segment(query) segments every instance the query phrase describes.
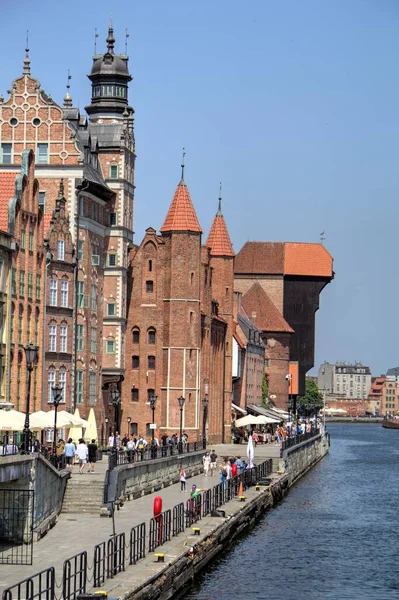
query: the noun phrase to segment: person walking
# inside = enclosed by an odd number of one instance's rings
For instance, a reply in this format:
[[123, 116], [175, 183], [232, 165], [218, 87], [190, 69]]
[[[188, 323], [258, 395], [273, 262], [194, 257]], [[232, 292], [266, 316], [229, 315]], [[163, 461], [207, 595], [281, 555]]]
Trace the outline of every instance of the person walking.
[[62, 458], [65, 452], [65, 444], [64, 440], [60, 438], [56, 446], [56, 463], [58, 468], [62, 468]]
[[215, 472], [216, 468], [217, 455], [214, 450], [213, 449], [210, 455], [210, 465], [211, 476], [213, 476]]
[[209, 452], [206, 452], [204, 456], [203, 457], [203, 461], [204, 473], [207, 478], [208, 474], [211, 460], [210, 457]]
[[88, 448], [83, 438], [81, 438], [77, 447], [76, 451], [79, 461], [79, 474], [83, 474], [84, 467], [87, 462], [88, 456]]
[[89, 468], [88, 472], [90, 473], [94, 473], [94, 469], [97, 458], [97, 452], [98, 448], [95, 442], [95, 439], [92, 439], [90, 444], [88, 446], [88, 454]]
[[67, 468], [70, 470], [74, 469], [73, 468], [73, 463], [76, 451], [76, 449], [75, 445], [70, 437], [65, 445], [64, 452], [65, 452]]
[[228, 475], [228, 467], [226, 463], [224, 461], [221, 465], [220, 472], [220, 482], [224, 488], [226, 486], [226, 482]]
[[180, 471], [180, 483], [181, 487], [180, 491], [182, 492], [186, 492], [186, 471], [184, 467], [182, 467], [182, 468]]

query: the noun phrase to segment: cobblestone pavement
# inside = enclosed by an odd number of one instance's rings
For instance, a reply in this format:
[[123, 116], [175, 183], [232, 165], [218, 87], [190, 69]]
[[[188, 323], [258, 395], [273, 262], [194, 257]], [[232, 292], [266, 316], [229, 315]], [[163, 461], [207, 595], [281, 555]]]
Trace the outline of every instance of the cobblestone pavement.
[[[55, 567], [57, 584], [61, 584], [63, 562], [68, 558], [84, 550], [88, 551], [88, 564], [92, 565], [94, 550], [95, 545], [109, 539], [113, 532], [111, 519], [85, 513], [79, 514], [73, 514], [66, 513], [60, 515], [58, 522], [40, 541], [34, 543], [33, 556], [33, 566], [0, 565], [0, 592], [27, 577], [51, 566]], [[131, 528], [139, 523], [146, 522], [147, 530], [149, 521], [153, 515], [153, 505], [154, 497], [160, 495], [163, 500], [163, 510], [171, 509], [180, 502], [185, 501], [188, 497], [188, 492], [180, 493], [180, 484], [174, 484], [159, 491], [125, 503], [123, 507], [115, 513], [116, 533], [124, 532], [129, 533]], [[213, 445], [218, 457], [241, 454], [244, 458], [246, 452], [246, 446], [230, 445]], [[280, 447], [272, 445], [258, 445], [255, 451], [255, 461], [260, 462], [273, 456], [279, 455]], [[219, 472], [212, 477], [206, 477], [202, 474], [187, 481], [187, 491], [194, 482], [200, 489], [206, 489], [219, 482]], [[75, 466], [72, 477], [103, 479], [107, 466], [107, 459], [96, 464], [96, 473], [79, 475]], [[181, 547], [181, 540], [179, 535], [170, 542]], [[61, 595], [61, 590], [57, 590], [57, 597]], [[148, 568], [153, 570], [154, 566], [150, 564]]]

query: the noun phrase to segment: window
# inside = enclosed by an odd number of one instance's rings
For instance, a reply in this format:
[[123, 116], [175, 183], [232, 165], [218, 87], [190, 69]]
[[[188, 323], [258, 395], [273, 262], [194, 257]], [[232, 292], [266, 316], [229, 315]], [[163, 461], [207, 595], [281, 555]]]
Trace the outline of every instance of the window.
[[153, 293], [153, 281], [149, 280], [150, 281], [146, 281], [146, 292], [149, 293]]
[[57, 326], [55, 325], [50, 325], [49, 328], [49, 351], [52, 352], [56, 352], [57, 344]]
[[82, 404], [83, 400], [83, 371], [76, 371], [76, 400], [77, 404]]
[[67, 326], [65, 325], [61, 325], [60, 328], [60, 352], [65, 353], [67, 352]]
[[45, 192], [43, 191], [39, 191], [38, 200], [39, 207], [42, 207], [44, 211], [45, 205]]
[[12, 144], [10, 143], [2, 143], [1, 146], [1, 151], [0, 162], [3, 164], [12, 164]]
[[94, 371], [90, 371], [89, 376], [89, 404], [93, 406], [96, 402], [96, 374]]
[[20, 244], [20, 246], [21, 250], [25, 250], [26, 244], [26, 240], [25, 242], [26, 237], [25, 230], [23, 229], [21, 229]]
[[131, 430], [131, 435], [133, 436], [137, 436], [138, 434], [138, 424], [137, 422], [133, 422], [130, 424]]
[[155, 356], [150, 355], [149, 357], [148, 355], [148, 369], [153, 370], [155, 369]]
[[11, 276], [11, 291], [12, 295], [16, 295], [16, 270], [13, 266]]
[[112, 266], [110, 267], [116, 266], [116, 254], [112, 253], [108, 254], [108, 266]]
[[53, 401], [53, 394], [52, 389], [55, 384], [55, 378], [56, 374], [54, 370], [49, 370], [48, 373], [48, 402], [52, 403]]
[[151, 402], [150, 401], [153, 396], [155, 396], [155, 390], [153, 389], [148, 389], [147, 392], [147, 402]]
[[48, 144], [46, 143], [38, 143], [37, 146], [37, 163], [40, 164], [47, 164], [48, 162]]
[[133, 332], [133, 343], [139, 343], [140, 341], [140, 330], [138, 329], [134, 329]]
[[78, 296], [78, 308], [84, 308], [85, 303], [84, 302], [84, 282], [80, 281], [78, 281], [78, 290], [77, 288]]
[[28, 298], [31, 299], [32, 299], [33, 293], [33, 273], [28, 272]]
[[110, 165], [109, 174], [109, 178], [113, 179], [117, 179], [118, 177], [118, 165]]
[[76, 347], [77, 351], [82, 351], [83, 349], [83, 326], [82, 324], [78, 324], [77, 327], [76, 343]]
[[64, 307], [68, 307], [68, 283], [70, 283], [66, 280], [62, 280], [61, 283], [61, 306]]
[[54, 278], [50, 280], [50, 305], [53, 306], [57, 306], [57, 298], [58, 280]]
[[57, 249], [58, 260], [63, 261], [65, 260], [65, 241], [63, 240], [58, 240]]
[[97, 328], [95, 327], [91, 327], [90, 336], [90, 351], [92, 354], [96, 354], [97, 350]]
[[114, 354], [115, 352], [115, 341], [113, 340], [106, 340], [106, 354]]
[[148, 263], [148, 271], [151, 272], [152, 270], [152, 260], [149, 260]]
[[62, 386], [62, 398], [61, 402], [64, 403], [65, 403], [66, 393], [66, 371], [60, 371], [59, 374], [59, 385]]
[[117, 214], [116, 212], [113, 212], [109, 213], [109, 225], [111, 226], [115, 226], [117, 223]]
[[97, 287], [96, 285], [92, 285], [91, 290], [91, 310], [94, 312], [98, 311], [97, 310]]
[[83, 258], [83, 242], [84, 241], [80, 240], [78, 242], [78, 260], [82, 260]]
[[151, 345], [155, 344], [156, 338], [156, 333], [154, 329], [150, 329], [148, 332], [148, 344], [152, 344]]
[[20, 273], [20, 281], [19, 290], [19, 294], [22, 298], [25, 294], [25, 273], [26, 272], [22, 271]]
[[139, 356], [135, 355], [137, 356], [132, 356], [132, 369], [139, 369]]
[[111, 302], [112, 303], [107, 303], [107, 316], [115, 316], [116, 312], [116, 307], [115, 303]]
[[131, 391], [131, 401], [134, 402], [138, 402], [139, 400], [139, 390], [136, 388], [132, 388]]
[[150, 437], [152, 435], [152, 431], [150, 427], [151, 423], [146, 423], [146, 437]]
[[34, 240], [33, 232], [29, 232], [29, 252], [33, 252]]

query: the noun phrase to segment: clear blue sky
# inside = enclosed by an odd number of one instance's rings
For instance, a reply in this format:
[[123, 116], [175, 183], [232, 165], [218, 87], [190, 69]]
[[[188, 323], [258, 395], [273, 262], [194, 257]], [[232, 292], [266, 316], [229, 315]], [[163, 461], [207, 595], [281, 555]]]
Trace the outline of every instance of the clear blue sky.
[[295, 241], [318, 242], [321, 230], [326, 230], [326, 246], [335, 258], [336, 279], [322, 293], [316, 333], [316, 365], [325, 360], [363, 360], [377, 374], [399, 364], [397, 311], [398, 295], [398, 212], [399, 2], [395, 0], [247, 0], [124, 0], [64, 3], [45, 0], [14, 0], [2, 14], [1, 27], [3, 54], [0, 70], [0, 91], [5, 94], [13, 79], [21, 73], [26, 29], [30, 30], [32, 73], [57, 102], [62, 102], [68, 67], [72, 74], [72, 97], [81, 110], [90, 100], [90, 87], [85, 75], [90, 71], [95, 27], [99, 28], [98, 50], [104, 51], [110, 7], [117, 41], [116, 50], [123, 53], [125, 26], [129, 29], [130, 70], [134, 77], [129, 98], [136, 111], [137, 168], [136, 173], [135, 240], [139, 242], [147, 226], [160, 227], [179, 179], [182, 145], [187, 150], [186, 180], [206, 235], [216, 210], [219, 181], [223, 182], [223, 209], [236, 252], [246, 240]]

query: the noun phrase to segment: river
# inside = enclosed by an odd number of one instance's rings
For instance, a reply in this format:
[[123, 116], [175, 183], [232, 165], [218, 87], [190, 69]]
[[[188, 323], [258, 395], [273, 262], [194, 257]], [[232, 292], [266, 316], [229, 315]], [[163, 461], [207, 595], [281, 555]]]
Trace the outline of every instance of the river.
[[294, 486], [284, 501], [264, 516], [253, 529], [210, 567], [184, 594], [185, 600], [387, 600], [399, 598], [399, 576], [398, 567], [399, 545], [399, 430], [385, 430], [378, 424], [332, 424], [328, 426], [331, 436], [330, 454]]

